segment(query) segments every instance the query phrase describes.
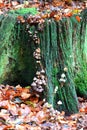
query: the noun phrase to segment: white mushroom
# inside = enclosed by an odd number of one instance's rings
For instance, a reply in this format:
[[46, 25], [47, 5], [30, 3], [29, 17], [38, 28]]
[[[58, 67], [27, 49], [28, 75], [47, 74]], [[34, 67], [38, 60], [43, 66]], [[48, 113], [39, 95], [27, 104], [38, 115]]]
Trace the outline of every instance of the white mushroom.
[[36, 83], [34, 81], [31, 85], [31, 86], [36, 87]]
[[43, 85], [46, 85], [46, 81], [44, 80], [42, 80]]
[[43, 75], [41, 75], [41, 79], [44, 80], [45, 78], [45, 76]]
[[45, 72], [42, 68], [41, 73], [43, 73], [44, 75]]
[[41, 82], [43, 81], [39, 80], [38, 79], [37, 84], [41, 85], [43, 83]]
[[36, 75], [40, 75], [40, 72], [38, 71], [37, 70]]
[[36, 63], [40, 63], [40, 61], [36, 61]]
[[40, 53], [40, 48], [37, 48], [36, 51], [38, 53]]
[[61, 75], [61, 78], [65, 78], [66, 76], [63, 72]]
[[38, 86], [36, 90], [39, 92], [42, 92], [44, 89], [43, 90], [42, 86]]
[[62, 105], [62, 101], [59, 100], [57, 103], [58, 105]]
[[37, 79], [35, 76], [33, 80], [36, 81]]
[[59, 81], [65, 83], [66, 81], [66, 80], [62, 78], [61, 77]]

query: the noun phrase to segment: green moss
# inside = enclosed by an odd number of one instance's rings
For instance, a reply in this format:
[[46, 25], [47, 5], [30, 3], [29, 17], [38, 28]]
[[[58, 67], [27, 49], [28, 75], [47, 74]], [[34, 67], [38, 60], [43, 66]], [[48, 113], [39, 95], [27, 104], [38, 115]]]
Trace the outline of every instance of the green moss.
[[54, 67], [52, 71], [52, 81], [55, 87], [58, 86], [58, 81], [57, 77], [58, 69], [57, 67]]
[[80, 96], [87, 97], [87, 68], [84, 66], [82, 70], [83, 71], [78, 72], [76, 76], [75, 77], [74, 81], [75, 81], [76, 90], [79, 97]]
[[23, 15], [30, 14], [34, 15], [38, 13], [37, 9], [35, 8], [23, 8], [16, 10], [17, 11], [12, 10], [8, 13], [13, 13], [14, 14], [15, 13], [19, 15]]

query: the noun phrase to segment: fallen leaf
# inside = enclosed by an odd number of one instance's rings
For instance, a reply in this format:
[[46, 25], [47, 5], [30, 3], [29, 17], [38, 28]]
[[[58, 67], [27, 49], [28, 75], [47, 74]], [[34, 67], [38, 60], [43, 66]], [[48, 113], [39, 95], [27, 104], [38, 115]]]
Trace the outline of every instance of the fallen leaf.
[[80, 108], [79, 112], [80, 111], [81, 112], [85, 112], [85, 108]]
[[79, 23], [81, 20], [79, 16], [76, 16], [76, 19]]
[[66, 17], [71, 17], [73, 15], [72, 12], [69, 12], [63, 15]]
[[32, 96], [28, 99], [33, 103], [38, 103], [39, 99], [38, 97], [34, 97]]
[[36, 116], [38, 118], [39, 122], [40, 123], [46, 121], [47, 117], [49, 116], [45, 115], [47, 114], [43, 112], [45, 111], [39, 111]]
[[28, 99], [31, 95], [31, 94], [24, 92], [21, 93], [21, 98], [25, 100], [26, 99]]
[[4, 7], [4, 3], [2, 3], [4, 2], [0, 3], [0, 8], [3, 8]]

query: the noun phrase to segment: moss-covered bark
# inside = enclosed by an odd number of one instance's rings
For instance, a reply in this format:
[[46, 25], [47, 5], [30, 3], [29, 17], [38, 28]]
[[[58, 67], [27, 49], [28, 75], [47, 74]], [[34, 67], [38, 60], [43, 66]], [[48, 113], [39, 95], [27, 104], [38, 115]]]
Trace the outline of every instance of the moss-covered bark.
[[[17, 22], [16, 16], [19, 15], [18, 12], [12, 12], [7, 15], [8, 16], [3, 17], [1, 16], [0, 34], [0, 83], [7, 84], [11, 84], [13, 85], [20, 84], [24, 86], [26, 85], [30, 85], [32, 83], [34, 75], [35, 75], [36, 71], [36, 62], [33, 56], [33, 53], [35, 49], [36, 48], [32, 39], [32, 38], [29, 37], [29, 33], [26, 30], [26, 24], [18, 23]], [[31, 30], [32, 34], [34, 33], [35, 29], [35, 27], [32, 27]]]
[[[42, 58], [44, 61], [44, 65], [46, 69], [47, 81], [47, 89], [45, 94], [47, 97], [47, 101], [53, 105], [56, 109], [62, 110], [66, 110], [66, 112], [73, 113], [78, 111], [78, 104], [77, 97], [75, 89], [76, 86], [77, 93], [80, 95], [84, 95], [86, 98], [87, 92], [86, 82], [87, 68], [86, 62], [87, 60], [87, 53], [86, 49], [87, 43], [86, 37], [87, 31], [86, 26], [86, 13], [83, 13], [82, 17], [81, 15], [82, 19], [80, 23], [76, 18], [76, 16], [74, 16], [70, 18], [64, 18], [60, 21], [56, 22], [53, 20], [47, 20], [45, 23], [45, 28], [42, 34], [40, 34], [41, 44], [41, 50]], [[57, 104], [57, 103], [60, 99], [62, 101], [62, 105]]]
[[[77, 98], [75, 90], [75, 86], [73, 80], [73, 71], [72, 67], [73, 59], [74, 58], [70, 59], [70, 55], [73, 53], [72, 40], [72, 24], [71, 19], [66, 18], [61, 21], [57, 22], [56, 22], [53, 20], [47, 20], [45, 24], [45, 28], [43, 33], [40, 35], [41, 41], [41, 49], [42, 59], [44, 59], [45, 69], [46, 67], [47, 85], [47, 93], [45, 93], [47, 97], [47, 101], [53, 105], [56, 109], [65, 110], [70, 113], [77, 112], [78, 110], [78, 105]], [[60, 106], [56, 103], [60, 100], [62, 101], [62, 105]], [[64, 75], [64, 78], [61, 76]], [[57, 91], [55, 90], [58, 89]]]

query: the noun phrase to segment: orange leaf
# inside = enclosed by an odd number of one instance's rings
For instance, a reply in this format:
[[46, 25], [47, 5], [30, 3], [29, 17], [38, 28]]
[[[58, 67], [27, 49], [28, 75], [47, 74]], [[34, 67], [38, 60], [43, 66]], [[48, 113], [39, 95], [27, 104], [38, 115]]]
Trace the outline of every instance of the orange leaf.
[[87, 113], [87, 106], [85, 109], [85, 113]]
[[44, 14], [41, 16], [43, 19], [48, 18], [48, 14]]
[[3, 8], [4, 7], [4, 3], [0, 3], [0, 8]]
[[66, 17], [71, 17], [72, 16], [72, 12], [70, 12], [66, 14], [63, 15]]
[[87, 107], [83, 108], [82, 108], [78, 111], [82, 112], [87, 113]]
[[8, 130], [13, 126], [10, 125], [8, 126], [7, 126], [2, 130]]
[[79, 16], [76, 16], [76, 19], [79, 23], [81, 20]]
[[55, 21], [56, 21], [60, 20], [60, 16], [58, 15], [54, 15], [54, 17]]
[[85, 109], [84, 108], [80, 108], [79, 112], [80, 111], [81, 112], [85, 112]]

